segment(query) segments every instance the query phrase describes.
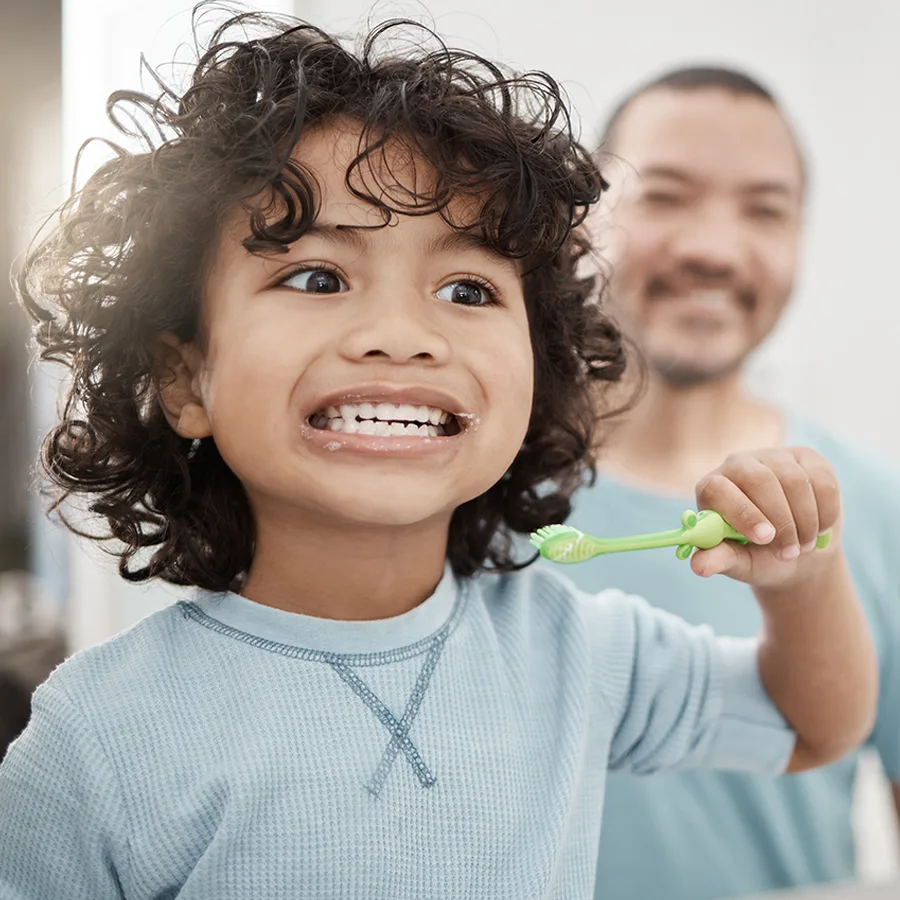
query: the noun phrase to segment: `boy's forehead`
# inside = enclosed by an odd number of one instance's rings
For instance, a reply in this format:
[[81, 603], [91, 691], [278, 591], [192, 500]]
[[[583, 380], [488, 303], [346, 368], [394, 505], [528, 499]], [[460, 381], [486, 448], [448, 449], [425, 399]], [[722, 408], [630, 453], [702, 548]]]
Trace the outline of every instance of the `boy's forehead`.
[[[375, 133], [363, 134], [361, 125], [351, 119], [342, 118], [315, 125], [304, 134], [291, 153], [291, 159], [314, 184], [317, 195], [315, 222], [311, 230], [320, 236], [343, 238], [345, 243], [364, 243], [367, 235], [375, 239], [386, 223], [386, 211], [366, 197], [384, 203], [391, 212], [389, 225], [396, 225], [402, 220], [416, 220], [427, 231], [435, 233], [432, 243], [443, 250], [480, 248], [500, 259], [507, 259], [490, 246], [479, 231], [466, 227], [480, 219], [486, 192], [474, 191], [454, 196], [442, 214], [404, 216], [402, 210], [425, 203], [439, 190], [438, 177], [433, 165], [398, 135], [379, 146], [381, 135]], [[248, 236], [248, 210], [244, 206], [232, 219], [231, 237], [241, 241]], [[267, 217], [276, 222], [287, 211], [277, 203], [269, 208]], [[377, 148], [359, 163], [360, 153], [373, 144]], [[395, 230], [389, 227], [382, 237], [387, 237]], [[447, 234], [456, 236], [442, 239]]]
[[356, 205], [366, 216], [360, 225], [370, 225], [373, 212], [379, 222], [384, 217], [354, 191], [386, 202], [389, 206], [408, 205], [412, 197], [430, 196], [437, 186], [438, 176], [432, 164], [412, 149], [402, 136], [392, 136], [379, 147], [382, 136], [376, 133], [363, 134], [362, 126], [352, 119], [340, 118], [316, 126], [305, 133], [294, 149], [291, 159], [313, 175], [320, 189], [322, 205]]

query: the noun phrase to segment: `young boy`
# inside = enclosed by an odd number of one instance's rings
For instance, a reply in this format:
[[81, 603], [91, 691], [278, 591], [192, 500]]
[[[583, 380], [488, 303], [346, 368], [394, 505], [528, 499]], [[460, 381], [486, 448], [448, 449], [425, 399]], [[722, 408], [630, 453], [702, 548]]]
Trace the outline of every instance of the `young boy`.
[[563, 518], [590, 458], [598, 381], [616, 381], [624, 368], [621, 341], [575, 272], [585, 247], [576, 228], [605, 185], [588, 153], [574, 141], [557, 85], [547, 75], [508, 76], [476, 56], [446, 49], [380, 52], [399, 25], [375, 30], [355, 56], [318, 30], [243, 16], [218, 31], [182, 98], [127, 97], [172, 137], [142, 154], [122, 153], [99, 170], [63, 211], [58, 231], [31, 255], [21, 290], [46, 355], [72, 366], [73, 394], [44, 450], [45, 465], [65, 496], [86, 495], [114, 541], [125, 578], [158, 577], [188, 587], [183, 601], [68, 661], [37, 691], [32, 722], [0, 770], [0, 898], [241, 900], [279, 898], [588, 898], [591, 893], [607, 769], [647, 772], [684, 765], [796, 771], [834, 759], [866, 736], [876, 691], [871, 645], [839, 548], [801, 552], [821, 531], [839, 526], [838, 486], [825, 460], [801, 449], [735, 456], [701, 484], [697, 496], [755, 542], [697, 553], [691, 564], [699, 575], [724, 573], [752, 584], [767, 623], [759, 642], [716, 639], [615, 590], [586, 597], [552, 571], [518, 571], [511, 536]]

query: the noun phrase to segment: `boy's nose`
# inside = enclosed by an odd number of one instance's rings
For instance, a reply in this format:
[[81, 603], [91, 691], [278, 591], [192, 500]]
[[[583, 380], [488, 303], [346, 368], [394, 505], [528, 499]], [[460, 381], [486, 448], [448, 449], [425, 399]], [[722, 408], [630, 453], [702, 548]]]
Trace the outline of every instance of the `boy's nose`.
[[441, 329], [437, 306], [441, 301], [408, 288], [393, 287], [378, 291], [378, 296], [367, 298], [344, 341], [343, 354], [353, 361], [378, 358], [400, 365], [416, 360], [428, 363], [444, 363], [450, 358], [450, 343]]

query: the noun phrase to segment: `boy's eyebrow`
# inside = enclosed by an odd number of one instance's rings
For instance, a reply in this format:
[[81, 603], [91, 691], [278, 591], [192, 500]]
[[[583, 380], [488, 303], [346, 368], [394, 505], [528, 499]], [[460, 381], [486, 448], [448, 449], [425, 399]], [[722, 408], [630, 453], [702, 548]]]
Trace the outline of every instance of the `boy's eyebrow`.
[[[483, 236], [470, 232], [453, 230], [430, 237], [422, 250], [427, 254], [434, 254], [467, 251], [476, 251], [488, 255], [497, 263], [509, 269], [517, 275], [519, 271], [516, 261], [497, 252]], [[365, 231], [380, 230], [383, 226], [354, 225], [317, 221], [304, 234], [315, 235], [327, 241], [348, 245], [360, 251], [366, 247]]]
[[426, 253], [444, 253], [466, 251], [475, 251], [490, 256], [494, 262], [507, 268], [515, 274], [519, 275], [519, 267], [514, 259], [504, 256], [491, 246], [483, 236], [471, 232], [452, 230], [430, 238], [425, 247]]
[[315, 221], [304, 234], [318, 236], [327, 241], [348, 245], [359, 251], [365, 248], [365, 239], [359, 231], [365, 231], [377, 226], [361, 226]]

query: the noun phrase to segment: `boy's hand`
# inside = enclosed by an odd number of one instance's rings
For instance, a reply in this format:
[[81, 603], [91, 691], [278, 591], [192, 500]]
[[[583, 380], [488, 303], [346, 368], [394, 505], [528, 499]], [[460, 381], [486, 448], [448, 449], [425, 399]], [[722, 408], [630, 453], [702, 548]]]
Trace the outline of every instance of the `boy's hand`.
[[[698, 509], [712, 509], [752, 542], [746, 546], [729, 540], [710, 550], [695, 552], [690, 563], [696, 574], [706, 577], [720, 573], [758, 588], [785, 587], [796, 579], [811, 574], [817, 567], [831, 563], [838, 541], [837, 529], [841, 511], [838, 483], [831, 466], [813, 450], [798, 447], [769, 449], [731, 455], [723, 465], [700, 481], [696, 490]], [[815, 550], [816, 537], [829, 529], [835, 530], [828, 550]]]

